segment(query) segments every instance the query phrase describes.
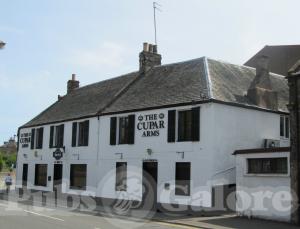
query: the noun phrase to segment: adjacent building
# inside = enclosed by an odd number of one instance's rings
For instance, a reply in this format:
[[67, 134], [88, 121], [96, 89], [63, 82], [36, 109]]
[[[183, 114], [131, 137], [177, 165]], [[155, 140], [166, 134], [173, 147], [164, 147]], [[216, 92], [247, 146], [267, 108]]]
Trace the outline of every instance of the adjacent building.
[[256, 67], [257, 61], [261, 56], [268, 56], [270, 60], [269, 66], [269, 70], [272, 72], [282, 75], [287, 76], [289, 71], [292, 67], [300, 58], [300, 45], [267, 45], [264, 47], [257, 53], [247, 61], [244, 65], [252, 67]]
[[9, 154], [16, 153], [17, 151], [17, 144], [14, 138], [12, 136], [9, 140], [4, 142], [3, 145], [0, 146], [0, 152], [7, 154]]
[[[62, 192], [112, 199], [126, 198], [142, 202], [146, 199], [150, 202], [164, 204], [177, 204], [185, 206], [213, 208], [216, 204], [215, 197], [216, 190], [222, 186], [226, 190], [235, 190], [236, 174], [235, 158], [231, 153], [240, 149], [280, 146], [285, 147], [289, 146], [289, 115], [286, 105], [288, 101], [288, 86], [284, 76], [268, 72], [268, 59], [262, 56], [256, 69], [215, 60], [205, 57], [173, 64], [161, 65], [161, 55], [157, 53], [157, 46], [145, 43], [143, 50], [139, 56], [140, 67], [138, 71], [100, 82], [81, 87], [74, 76], [68, 81], [67, 94], [59, 97], [57, 101], [30, 121], [19, 128], [19, 143], [17, 173], [17, 187], [51, 192], [56, 184], [62, 182]], [[145, 191], [145, 186], [152, 190], [152, 199], [148, 199], [149, 192]]]

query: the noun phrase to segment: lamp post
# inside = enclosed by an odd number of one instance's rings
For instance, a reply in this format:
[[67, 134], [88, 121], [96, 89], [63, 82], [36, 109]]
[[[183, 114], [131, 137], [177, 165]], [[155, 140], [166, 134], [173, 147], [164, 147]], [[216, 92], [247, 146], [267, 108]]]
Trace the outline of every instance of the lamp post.
[[6, 44], [6, 43], [0, 40], [0, 49], [3, 49]]

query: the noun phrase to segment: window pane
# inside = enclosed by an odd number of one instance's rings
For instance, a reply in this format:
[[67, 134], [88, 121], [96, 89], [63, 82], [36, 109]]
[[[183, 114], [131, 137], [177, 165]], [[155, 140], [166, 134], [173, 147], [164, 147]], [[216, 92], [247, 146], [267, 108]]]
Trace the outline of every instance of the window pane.
[[85, 122], [80, 122], [79, 125], [78, 144], [78, 146], [88, 146], [89, 127], [89, 121], [83, 121]]
[[117, 162], [116, 165], [116, 181], [115, 190], [118, 191], [126, 191], [127, 189], [127, 163], [125, 162]]
[[290, 128], [289, 118], [287, 116], [285, 119], [285, 137], [288, 138], [289, 138]]
[[175, 177], [176, 175], [175, 191], [175, 195], [180, 195], [189, 196], [190, 194], [190, 166], [191, 166], [190, 162], [179, 162], [177, 163], [176, 164], [176, 172]]
[[280, 118], [280, 136], [283, 137], [284, 137], [284, 118], [282, 115]]
[[186, 110], [188, 111], [179, 111], [178, 114], [178, 141], [191, 141], [192, 139], [192, 111], [190, 110]]
[[85, 190], [86, 188], [86, 173], [87, 169], [86, 164], [72, 164], [70, 170], [70, 189], [76, 189]]
[[255, 174], [287, 174], [288, 170], [287, 163], [287, 158], [285, 157], [283, 158], [262, 158], [248, 159], [248, 173]]
[[35, 185], [38, 186], [47, 186], [47, 164], [36, 164], [35, 167]]
[[128, 142], [128, 131], [129, 127], [128, 124], [129, 122], [128, 117], [120, 117], [119, 120], [119, 144], [127, 144]]

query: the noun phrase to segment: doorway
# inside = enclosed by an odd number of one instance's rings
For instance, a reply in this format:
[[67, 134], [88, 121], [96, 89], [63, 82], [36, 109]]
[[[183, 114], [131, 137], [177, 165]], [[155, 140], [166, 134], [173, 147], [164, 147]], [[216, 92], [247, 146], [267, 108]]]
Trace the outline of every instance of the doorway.
[[53, 183], [53, 190], [56, 191], [61, 191], [62, 177], [63, 169], [63, 165], [61, 164], [54, 164], [54, 168]]
[[143, 164], [143, 189], [142, 204], [143, 208], [150, 210], [156, 210], [157, 206], [157, 175], [158, 171], [157, 162], [152, 162], [144, 161]]
[[28, 173], [28, 164], [23, 164], [22, 180], [22, 185], [23, 187], [27, 187]]

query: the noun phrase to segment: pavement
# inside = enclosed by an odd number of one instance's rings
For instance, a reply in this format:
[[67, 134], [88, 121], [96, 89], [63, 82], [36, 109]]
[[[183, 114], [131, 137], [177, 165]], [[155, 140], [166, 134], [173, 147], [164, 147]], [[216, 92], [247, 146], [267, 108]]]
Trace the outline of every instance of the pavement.
[[10, 197], [8, 202], [3, 194], [0, 202], [0, 229], [15, 229], [20, 228], [25, 229], [29, 228], [58, 229], [66, 228], [79, 229], [112, 229], [141, 228], [145, 229], [152, 228], [178, 228], [193, 229], [197, 228], [208, 229], [255, 229], [259, 228], [268, 229], [299, 229], [299, 227], [284, 223], [255, 219], [250, 219], [239, 217], [234, 214], [228, 214], [204, 216], [178, 215], [175, 216], [157, 212], [147, 219], [138, 216], [144, 213], [140, 210], [136, 210], [136, 212], [130, 216], [124, 215], [115, 215], [108, 212], [103, 208], [96, 211], [86, 211], [72, 210], [59, 204], [43, 206], [42, 202], [39, 203], [35, 201], [34, 204], [29, 201], [21, 202], [16, 202], [14, 198]]

